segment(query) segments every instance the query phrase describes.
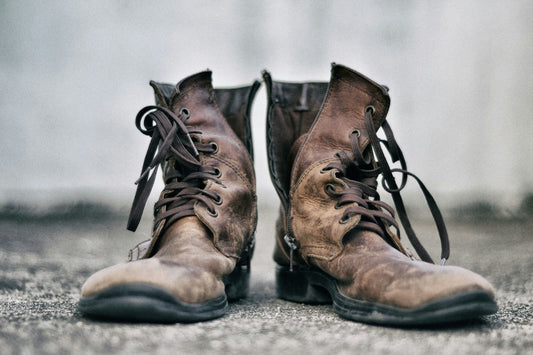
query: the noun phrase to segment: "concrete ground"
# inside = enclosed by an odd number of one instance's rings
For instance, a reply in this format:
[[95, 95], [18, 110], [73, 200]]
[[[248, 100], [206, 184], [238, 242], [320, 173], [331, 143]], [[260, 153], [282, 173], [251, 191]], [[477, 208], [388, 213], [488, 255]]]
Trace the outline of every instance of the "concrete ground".
[[[493, 222], [448, 222], [452, 245], [452, 257], [449, 263], [466, 267], [483, 275], [495, 285], [500, 309], [498, 313], [477, 321], [438, 328], [422, 329], [402, 329], [374, 326], [343, 320], [336, 315], [329, 306], [308, 306], [276, 299], [274, 283], [274, 264], [271, 259], [273, 243], [272, 234], [276, 209], [272, 206], [260, 206], [256, 254], [253, 260], [251, 292], [247, 299], [231, 304], [227, 315], [220, 319], [196, 324], [155, 325], [151, 324], [124, 324], [94, 321], [83, 318], [77, 310], [80, 288], [85, 279], [96, 270], [121, 261], [134, 244], [149, 237], [150, 221], [145, 221], [141, 230], [134, 234], [125, 230], [125, 217], [111, 218], [96, 214], [64, 215], [60, 218], [49, 216], [27, 219], [15, 214], [0, 218], [0, 354], [128, 354], [143, 353], [164, 354], [168, 353], [203, 354], [233, 353], [274, 354], [349, 354], [353, 353], [404, 354], [533, 354], [533, 256], [533, 221], [520, 220]], [[430, 222], [420, 222], [417, 230], [427, 246], [438, 255], [438, 239]]]

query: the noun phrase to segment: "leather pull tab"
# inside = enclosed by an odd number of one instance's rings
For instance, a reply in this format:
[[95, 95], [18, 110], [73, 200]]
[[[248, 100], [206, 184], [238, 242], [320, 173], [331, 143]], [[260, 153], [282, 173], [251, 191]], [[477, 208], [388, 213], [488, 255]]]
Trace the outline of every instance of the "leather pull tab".
[[297, 112], [302, 112], [309, 111], [308, 101], [307, 99], [308, 93], [307, 95], [309, 85], [307, 84], [309, 83], [305, 83], [302, 85], [302, 89], [298, 103], [298, 104], [295, 108], [296, 113]]

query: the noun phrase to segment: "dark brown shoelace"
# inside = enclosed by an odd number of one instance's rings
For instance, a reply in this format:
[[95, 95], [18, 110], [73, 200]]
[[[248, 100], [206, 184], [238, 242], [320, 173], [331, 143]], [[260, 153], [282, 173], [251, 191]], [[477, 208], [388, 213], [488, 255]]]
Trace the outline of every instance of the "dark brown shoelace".
[[136, 182], [137, 188], [128, 219], [128, 230], [135, 231], [140, 221], [145, 205], [154, 183], [158, 168], [163, 162], [172, 160], [173, 167], [165, 177], [165, 187], [163, 196], [155, 205], [155, 216], [154, 227], [158, 225], [161, 221], [166, 220], [166, 228], [179, 219], [186, 216], [194, 215], [194, 205], [198, 201], [204, 204], [210, 214], [216, 215], [215, 204], [221, 202], [221, 198], [218, 194], [205, 189], [206, 181], [211, 179], [217, 183], [222, 184], [218, 177], [221, 172], [215, 167], [201, 165], [199, 158], [199, 153], [210, 154], [215, 153], [218, 149], [215, 142], [201, 143], [192, 139], [191, 134], [201, 135], [201, 131], [195, 131], [185, 124], [190, 115], [186, 108], [182, 108], [177, 116], [173, 112], [166, 108], [158, 106], [148, 106], [140, 110], [136, 117], [136, 126], [144, 134], [151, 136], [151, 140], [143, 164], [141, 176]]
[[[410, 242], [421, 259], [428, 262], [434, 262], [417, 237], [410, 223], [400, 192], [406, 185], [409, 176], [415, 179], [420, 186], [437, 227], [441, 243], [441, 265], [449, 258], [449, 239], [443, 218], [433, 197], [419, 178], [407, 170], [406, 162], [387, 121], [381, 125], [386, 136], [386, 141], [378, 138], [373, 122], [374, 109], [370, 107], [365, 110], [365, 124], [370, 138], [371, 146], [376, 155], [378, 168], [372, 168], [369, 149], [361, 152], [359, 145], [360, 132], [355, 131], [350, 135], [353, 158], [344, 151], [336, 153], [339, 160], [328, 165], [324, 170], [337, 169], [337, 176], [345, 183], [347, 187], [339, 191], [331, 184], [326, 185], [326, 192], [331, 196], [338, 199], [337, 208], [356, 202], [358, 206], [350, 206], [345, 209], [340, 223], [344, 223], [354, 215], [361, 215], [361, 221], [356, 228], [370, 230], [385, 238], [385, 229], [391, 226], [395, 228], [399, 238], [400, 230], [398, 224], [394, 218], [394, 210], [387, 204], [381, 201], [377, 190], [377, 177], [382, 174], [382, 188], [391, 194], [400, 220]], [[391, 169], [380, 144], [385, 146], [391, 157], [393, 163], [400, 161], [401, 168]], [[393, 172], [402, 174], [401, 184], [398, 188]]]

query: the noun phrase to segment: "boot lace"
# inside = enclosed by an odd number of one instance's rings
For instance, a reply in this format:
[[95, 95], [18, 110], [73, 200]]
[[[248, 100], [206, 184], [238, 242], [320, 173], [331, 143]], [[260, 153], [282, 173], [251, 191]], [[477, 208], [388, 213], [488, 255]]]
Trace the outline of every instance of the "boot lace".
[[[377, 178], [382, 175], [381, 184], [384, 190], [391, 194], [400, 220], [411, 244], [421, 259], [428, 262], [434, 262], [417, 237], [410, 223], [400, 192], [406, 185], [409, 176], [414, 178], [422, 191], [437, 227], [441, 243], [441, 265], [444, 265], [450, 254], [448, 235], [442, 215], [433, 197], [419, 178], [407, 170], [407, 166], [402, 152], [395, 139], [391, 128], [387, 121], [383, 121], [382, 127], [387, 139], [383, 140], [377, 136], [373, 121], [374, 108], [370, 106], [365, 109], [365, 127], [369, 135], [371, 148], [362, 152], [359, 145], [360, 132], [355, 130], [350, 135], [353, 158], [345, 151], [341, 151], [336, 154], [340, 161], [332, 162], [322, 170], [336, 169], [335, 175], [344, 182], [345, 186], [340, 189], [332, 184], [327, 184], [325, 188], [327, 193], [338, 200], [336, 208], [346, 207], [339, 223], [347, 223], [349, 219], [355, 215], [361, 215], [361, 220], [356, 228], [373, 231], [386, 240], [390, 237], [399, 248], [404, 249], [399, 242], [400, 228], [395, 219], [394, 209], [381, 200], [376, 190], [378, 185]], [[391, 169], [381, 147], [382, 143], [389, 153], [393, 163], [400, 161], [401, 168]], [[398, 172], [402, 175], [399, 187], [393, 174]], [[375, 151], [377, 167], [372, 164], [371, 150]], [[396, 234], [386, 232], [391, 226], [395, 229]]]
[[190, 134], [202, 134], [202, 131], [195, 131], [185, 123], [190, 116], [189, 110], [181, 108], [178, 115], [174, 114], [171, 110], [160, 106], [147, 106], [139, 111], [136, 117], [136, 127], [144, 134], [152, 137], [143, 163], [141, 175], [135, 183], [137, 188], [128, 219], [128, 230], [135, 231], [140, 221], [145, 205], [154, 183], [159, 165], [166, 161], [172, 167], [165, 178], [165, 188], [159, 200], [155, 205], [154, 214], [154, 229], [162, 221], [166, 220], [165, 228], [182, 217], [194, 215], [194, 207], [197, 202], [203, 203], [207, 208], [209, 214], [216, 216], [215, 204], [221, 203], [221, 196], [212, 191], [205, 189], [207, 181], [211, 180], [222, 185], [219, 178], [220, 170], [215, 167], [202, 165], [199, 159], [200, 153], [212, 154], [219, 150], [215, 142], [203, 143], [193, 140]]

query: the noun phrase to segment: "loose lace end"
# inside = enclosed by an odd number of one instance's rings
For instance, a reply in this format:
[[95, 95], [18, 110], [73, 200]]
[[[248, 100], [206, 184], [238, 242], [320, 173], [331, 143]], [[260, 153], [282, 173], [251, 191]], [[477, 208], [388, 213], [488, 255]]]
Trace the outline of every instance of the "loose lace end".
[[133, 183], [136, 185], [138, 185], [149, 173], [151, 169], [150, 167], [148, 168], [142, 172], [142, 173], [138, 179]]

